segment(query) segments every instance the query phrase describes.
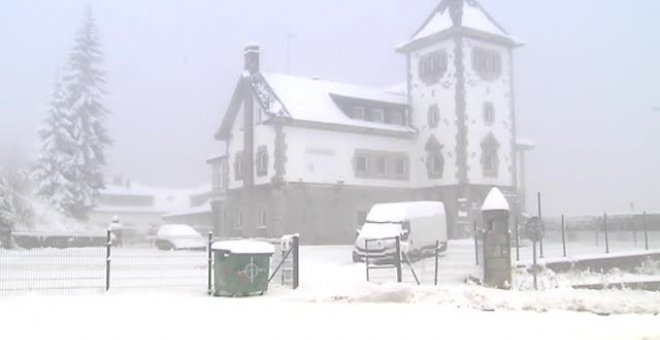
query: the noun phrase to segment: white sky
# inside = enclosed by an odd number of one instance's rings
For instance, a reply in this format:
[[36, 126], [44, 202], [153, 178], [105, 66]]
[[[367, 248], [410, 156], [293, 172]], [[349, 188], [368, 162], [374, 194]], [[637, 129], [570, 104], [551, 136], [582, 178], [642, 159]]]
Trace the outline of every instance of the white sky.
[[[297, 36], [292, 45], [292, 73], [375, 86], [387, 86], [405, 81], [405, 59], [394, 52], [394, 47], [413, 33], [440, 0], [347, 0], [325, 1], [291, 0], [256, 1], [204, 0], [92, 0], [105, 54], [109, 93], [105, 101], [112, 114], [107, 123], [115, 143], [110, 152], [109, 173], [126, 175], [146, 184], [170, 186], [194, 186], [211, 180], [205, 159], [221, 150], [213, 138], [241, 70], [243, 45], [250, 41], [260, 41], [263, 50], [262, 69], [273, 72], [286, 72], [286, 36], [292, 32]], [[526, 41], [527, 45], [516, 52], [516, 97], [519, 134], [535, 141], [538, 146], [528, 159], [529, 192], [544, 191], [544, 211], [551, 214], [629, 210], [632, 201], [637, 209], [660, 210], [660, 157], [656, 147], [660, 138], [660, 113], [651, 109], [660, 105], [660, 1], [570, 0], [543, 1], [481, 0], [482, 4], [510, 33]], [[56, 70], [64, 64], [87, 2], [83, 0], [44, 0], [18, 1], [0, 0], [0, 149], [17, 149], [29, 156], [34, 146], [37, 126], [43, 121]]]

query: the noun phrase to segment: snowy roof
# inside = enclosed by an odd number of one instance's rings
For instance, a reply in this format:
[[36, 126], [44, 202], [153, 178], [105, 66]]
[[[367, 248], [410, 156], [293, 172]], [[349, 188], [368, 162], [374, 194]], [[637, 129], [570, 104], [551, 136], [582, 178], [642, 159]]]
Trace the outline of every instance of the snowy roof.
[[346, 125], [407, 132], [414, 130], [403, 126], [358, 120], [349, 118], [334, 101], [332, 95], [337, 96], [399, 105], [403, 106], [407, 105], [407, 97], [403, 94], [398, 94], [380, 89], [364, 87], [356, 85], [309, 78], [270, 73], [264, 75], [264, 77], [288, 111], [292, 119], [299, 120]]
[[[258, 73], [241, 77], [241, 82], [247, 82], [259, 103], [270, 118], [283, 118], [294, 121], [370, 129], [391, 132], [414, 133], [414, 129], [405, 126], [354, 119], [350, 118], [335, 102], [335, 98], [342, 98], [381, 103], [387, 105], [407, 106], [407, 97], [405, 91], [401, 92], [399, 86], [397, 90], [373, 88], [312, 78], [271, 73]], [[240, 82], [232, 98], [228, 111], [216, 136], [221, 139], [227, 135], [239, 109], [242, 98]]]
[[163, 213], [185, 209], [191, 205], [191, 195], [207, 192], [211, 191], [211, 187], [208, 183], [195, 188], [187, 189], [163, 188], [146, 186], [139, 183], [132, 182], [130, 186], [122, 185], [106, 185], [105, 189], [101, 190], [101, 195], [131, 197], [146, 196], [152, 199], [151, 204], [100, 204], [93, 210], [99, 212], [130, 212]]
[[210, 200], [207, 200], [206, 202], [198, 206], [190, 207], [173, 211], [163, 215], [164, 218], [173, 217], [177, 217], [194, 215], [205, 214], [211, 214], [211, 209]]
[[508, 211], [510, 210], [509, 205], [506, 199], [502, 193], [497, 187], [493, 187], [485, 199], [481, 211], [493, 211], [497, 210], [502, 211], [500, 210]]
[[481, 33], [502, 38], [518, 45], [523, 43], [520, 40], [508, 34], [482, 7], [476, 0], [444, 0], [427, 19], [423, 25], [417, 31], [408, 42], [402, 44], [401, 49], [409, 45], [420, 40], [432, 37], [440, 33], [445, 32], [453, 28], [458, 27], [466, 28]]
[[243, 240], [231, 240], [229, 241], [220, 241], [213, 243], [212, 250], [223, 250], [231, 253], [240, 254], [273, 254], [275, 251], [275, 247], [270, 243], [261, 241]]
[[366, 220], [370, 222], [401, 222], [416, 218], [433, 216], [445, 214], [444, 205], [442, 202], [426, 201], [417, 201], [415, 202], [383, 203], [374, 205], [369, 212]]

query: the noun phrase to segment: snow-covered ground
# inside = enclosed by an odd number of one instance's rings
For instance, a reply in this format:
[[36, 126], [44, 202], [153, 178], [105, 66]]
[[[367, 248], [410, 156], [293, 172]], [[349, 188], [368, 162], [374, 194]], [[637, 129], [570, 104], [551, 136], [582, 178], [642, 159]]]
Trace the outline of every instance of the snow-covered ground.
[[[503, 338], [516, 339], [660, 339], [660, 293], [625, 290], [592, 291], [571, 289], [568, 284], [579, 280], [625, 277], [655, 277], [660, 269], [653, 263], [636, 274], [612, 272], [607, 274], [577, 273], [557, 274], [545, 272], [540, 277], [541, 291], [529, 290], [531, 277], [523, 270], [514, 271], [514, 289], [509, 291], [490, 289], [464, 283], [465, 277], [475, 272], [473, 241], [469, 240], [450, 241], [448, 252], [439, 259], [439, 286], [433, 286], [434, 259], [416, 262], [413, 266], [424, 285], [416, 286], [410, 268], [404, 267], [404, 284], [396, 284], [395, 270], [379, 270], [371, 274], [371, 283], [366, 282], [365, 265], [352, 263], [350, 246], [301, 246], [301, 287], [295, 290], [275, 284], [264, 297], [240, 298], [213, 298], [206, 295], [205, 252], [159, 252], [152, 249], [113, 249], [113, 284], [109, 293], [99, 295], [103, 282], [103, 249], [43, 249], [0, 253], [0, 285], [10, 262], [15, 264], [14, 271], [22, 268], [14, 262], [33, 263], [36, 257], [41, 265], [25, 278], [57, 276], [57, 272], [67, 278], [77, 275], [93, 279], [96, 290], [82, 290], [75, 296], [44, 295], [42, 291], [0, 296], [0, 314], [2, 339], [9, 333], [9, 339], [38, 338], [65, 339], [166, 339], [198, 337], [300, 339], [387, 339], [447, 337], [453, 339]], [[173, 284], [176, 275], [181, 275], [182, 285]], [[64, 273], [68, 268], [76, 268], [74, 273]], [[529, 251], [528, 247], [521, 249], [521, 255]]]

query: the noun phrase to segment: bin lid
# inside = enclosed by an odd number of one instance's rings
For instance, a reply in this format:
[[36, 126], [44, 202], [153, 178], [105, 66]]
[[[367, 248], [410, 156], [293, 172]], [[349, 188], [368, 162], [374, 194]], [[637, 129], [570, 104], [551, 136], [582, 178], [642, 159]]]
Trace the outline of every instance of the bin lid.
[[244, 240], [230, 240], [228, 241], [220, 241], [212, 243], [212, 250], [219, 251], [225, 251], [230, 253], [239, 254], [273, 254], [275, 251], [275, 247], [271, 244], [267, 242], [260, 241]]

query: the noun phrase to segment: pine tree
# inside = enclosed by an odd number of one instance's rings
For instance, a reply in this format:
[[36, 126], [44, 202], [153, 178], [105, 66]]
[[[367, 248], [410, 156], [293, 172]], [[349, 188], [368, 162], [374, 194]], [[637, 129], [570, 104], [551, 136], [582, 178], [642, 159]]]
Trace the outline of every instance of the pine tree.
[[73, 157], [76, 144], [71, 134], [72, 124], [66, 108], [66, 96], [61, 81], [57, 80], [50, 104], [48, 115], [44, 125], [39, 131], [39, 135], [41, 142], [41, 152], [33, 171], [33, 176], [37, 185], [37, 195], [58, 211], [68, 215], [73, 203], [73, 197], [69, 189], [72, 185], [69, 178], [65, 177], [64, 170], [64, 164], [70, 163], [70, 159]]
[[69, 179], [69, 189], [73, 200], [68, 208], [70, 215], [80, 220], [85, 220], [89, 211], [97, 204], [100, 190], [104, 188], [102, 168], [105, 164], [105, 148], [111, 142], [104, 124], [108, 112], [101, 102], [101, 98], [105, 92], [103, 87], [105, 83], [104, 73], [99, 69], [99, 65], [103, 60], [103, 54], [100, 49], [98, 34], [90, 9], [88, 9], [74, 46], [73, 50], [69, 57], [68, 71], [66, 79], [67, 98], [66, 102], [71, 124], [71, 136], [76, 143], [72, 157], [65, 165], [63, 175]]
[[105, 76], [98, 66], [104, 58], [100, 48], [97, 30], [90, 10], [88, 10], [77, 35], [73, 49], [69, 56], [63, 84], [55, 92], [46, 126], [40, 133], [42, 144], [42, 154], [38, 161], [35, 171], [35, 177], [39, 188], [38, 193], [60, 211], [79, 220], [85, 220], [90, 210], [96, 205], [99, 195], [99, 190], [104, 188], [102, 168], [105, 164], [105, 149], [111, 142], [104, 124], [108, 112], [101, 102], [104, 92]]
[[13, 202], [12, 195], [8, 180], [7, 180], [0, 171], [0, 225], [5, 226], [13, 226], [15, 220]]

